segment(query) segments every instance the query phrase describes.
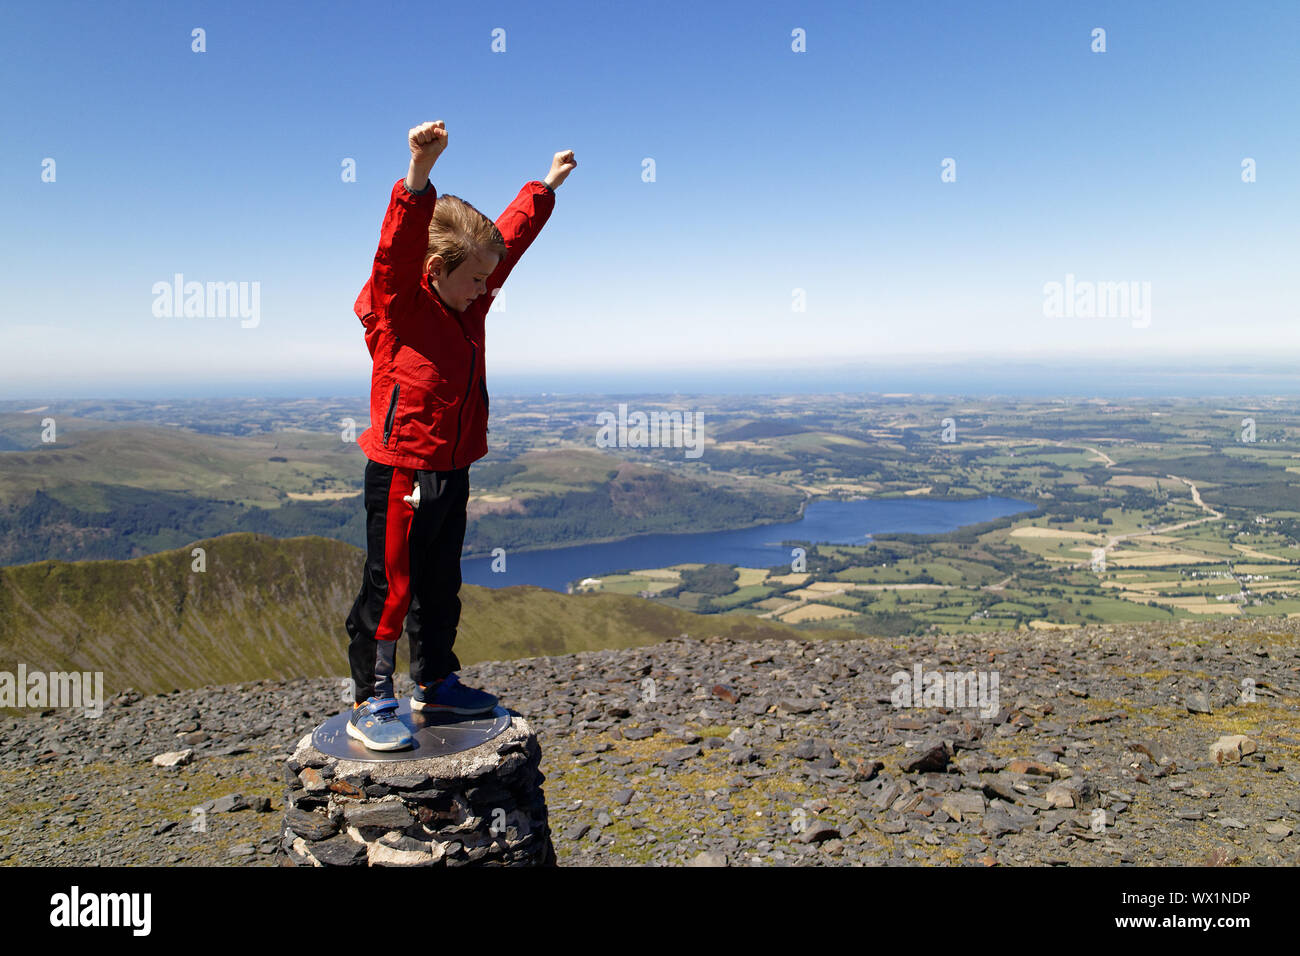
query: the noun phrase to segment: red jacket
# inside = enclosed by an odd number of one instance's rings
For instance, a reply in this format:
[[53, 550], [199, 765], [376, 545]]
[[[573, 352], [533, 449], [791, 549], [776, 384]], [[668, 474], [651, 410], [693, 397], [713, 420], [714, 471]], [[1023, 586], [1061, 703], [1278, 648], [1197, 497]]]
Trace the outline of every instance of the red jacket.
[[365, 340], [373, 359], [369, 426], [357, 440], [365, 455], [374, 462], [412, 469], [443, 471], [465, 467], [487, 454], [488, 395], [485, 383], [485, 317], [497, 291], [554, 210], [554, 192], [541, 181], [528, 182], [496, 222], [509, 251], [486, 281], [487, 290], [459, 315], [444, 304], [423, 271], [437, 190], [430, 184], [420, 195], [409, 192], [403, 178], [393, 185], [371, 276], [355, 302], [354, 311], [365, 327]]

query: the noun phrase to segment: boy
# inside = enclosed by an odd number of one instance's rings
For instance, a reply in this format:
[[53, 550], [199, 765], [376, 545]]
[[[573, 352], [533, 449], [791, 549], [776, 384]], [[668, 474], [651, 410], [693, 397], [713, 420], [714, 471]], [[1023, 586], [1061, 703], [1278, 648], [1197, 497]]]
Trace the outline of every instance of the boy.
[[455, 195], [438, 196], [428, 175], [448, 141], [444, 122], [427, 122], [409, 131], [410, 164], [406, 180], [394, 183], [370, 279], [354, 303], [373, 362], [370, 403], [372, 424], [357, 441], [367, 458], [364, 498], [367, 515], [367, 554], [362, 587], [346, 620], [355, 701], [347, 732], [373, 750], [399, 750], [413, 745], [411, 734], [396, 714], [393, 680], [396, 643], [405, 622], [410, 644], [413, 710], [467, 714], [490, 712], [498, 704], [494, 695], [458, 683], [459, 662], [452, 650], [460, 615], [460, 559], [465, 531], [469, 465], [487, 453], [488, 395], [484, 379], [485, 316], [496, 293], [554, 210], [554, 192], [576, 165], [572, 150], [556, 153], [546, 180], [528, 182], [495, 224]]

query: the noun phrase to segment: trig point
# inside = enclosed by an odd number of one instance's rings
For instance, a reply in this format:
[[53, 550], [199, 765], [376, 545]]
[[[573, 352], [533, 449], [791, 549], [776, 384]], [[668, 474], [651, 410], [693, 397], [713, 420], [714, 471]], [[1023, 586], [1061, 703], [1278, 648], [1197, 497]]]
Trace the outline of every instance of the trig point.
[[347, 713], [335, 716], [302, 739], [286, 765], [286, 807], [281, 841], [282, 865], [361, 866], [555, 865], [539, 767], [541, 749], [527, 721], [498, 706], [492, 713], [473, 718], [412, 712], [407, 699], [396, 713], [416, 737], [413, 748], [389, 752], [372, 751], [346, 733]]

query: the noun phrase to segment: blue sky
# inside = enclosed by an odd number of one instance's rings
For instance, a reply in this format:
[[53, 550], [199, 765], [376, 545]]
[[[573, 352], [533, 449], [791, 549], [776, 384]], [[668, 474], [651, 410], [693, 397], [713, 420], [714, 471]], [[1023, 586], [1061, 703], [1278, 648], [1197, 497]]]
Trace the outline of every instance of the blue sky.
[[[451, 138], [432, 180], [495, 218], [527, 180], [544, 178], [554, 151], [573, 148], [579, 165], [559, 191], [554, 215], [505, 287], [505, 311], [488, 315], [488, 382], [626, 371], [652, 383], [657, 369], [726, 370], [975, 356], [983, 363], [1089, 357], [1171, 362], [1300, 354], [1294, 281], [1298, 240], [1296, 2], [1043, 3], [743, 3], [241, 4], [47, 4], [6, 9], [0, 39], [0, 204], [4, 305], [0, 315], [0, 397], [109, 396], [145, 386], [180, 395], [226, 382], [321, 383], [365, 394], [370, 363], [351, 304], [368, 274], [390, 185], [406, 173], [408, 127], [443, 118]], [[155, 318], [153, 286], [181, 273], [187, 281], [259, 283], [257, 326], [229, 317]], [[1150, 283], [1147, 318], [1044, 315], [1045, 282]], [[1093, 28], [1106, 29], [1106, 53], [1091, 52]], [[1240, 181], [1244, 157], [1256, 160], [1257, 182]], [[206, 30], [206, 53], [191, 52], [193, 28]], [[941, 162], [956, 160], [956, 182], [940, 182]], [[356, 160], [357, 182], [341, 181], [343, 159]], [[806, 30], [806, 52], [791, 51], [793, 29]], [[493, 29], [505, 30], [506, 52], [491, 51]], [[41, 182], [44, 159], [55, 160], [56, 181]], [[642, 181], [644, 158], [655, 160], [656, 181]]]

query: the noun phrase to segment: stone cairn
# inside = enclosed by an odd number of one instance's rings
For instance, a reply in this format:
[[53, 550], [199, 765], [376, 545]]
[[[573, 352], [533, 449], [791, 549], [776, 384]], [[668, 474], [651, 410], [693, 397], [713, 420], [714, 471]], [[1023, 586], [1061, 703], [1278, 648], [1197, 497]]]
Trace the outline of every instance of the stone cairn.
[[539, 767], [542, 749], [525, 719], [515, 716], [502, 734], [471, 749], [446, 756], [400, 761], [352, 761], [323, 754], [313, 746], [311, 734], [304, 737], [285, 766], [286, 799], [279, 851], [281, 865], [360, 866], [556, 865]]

